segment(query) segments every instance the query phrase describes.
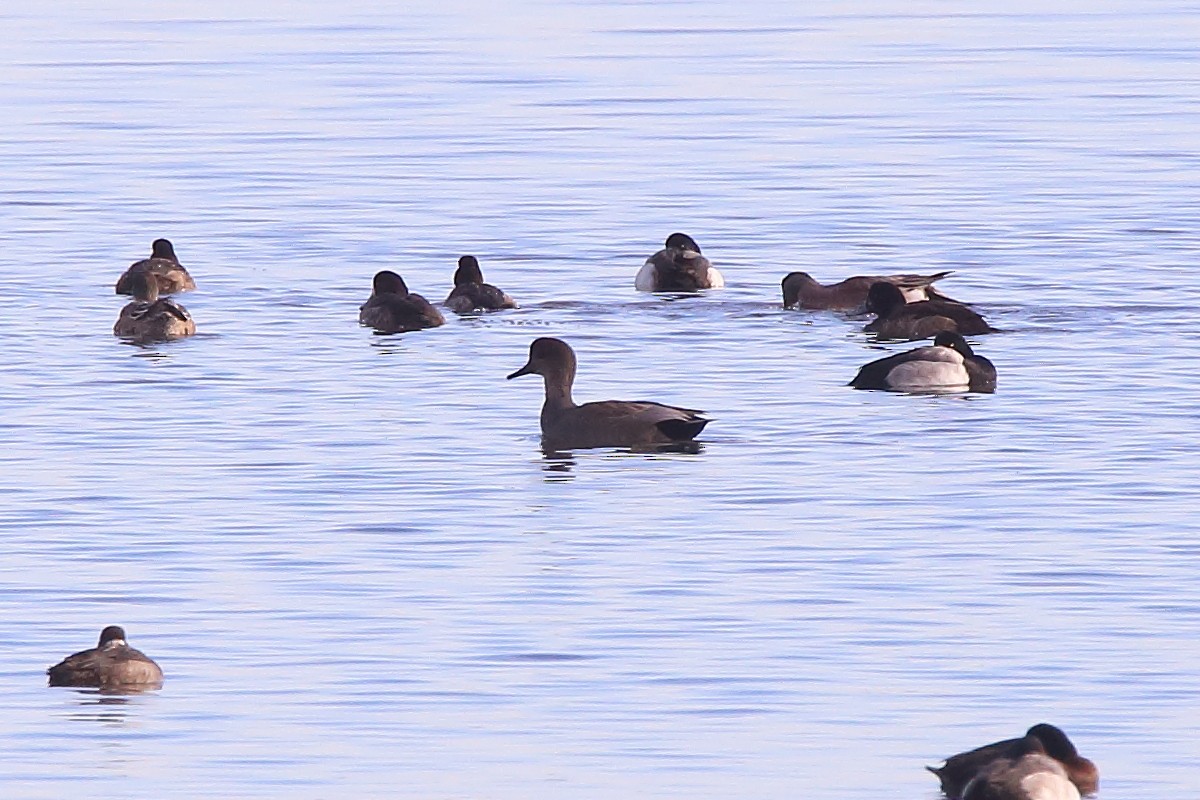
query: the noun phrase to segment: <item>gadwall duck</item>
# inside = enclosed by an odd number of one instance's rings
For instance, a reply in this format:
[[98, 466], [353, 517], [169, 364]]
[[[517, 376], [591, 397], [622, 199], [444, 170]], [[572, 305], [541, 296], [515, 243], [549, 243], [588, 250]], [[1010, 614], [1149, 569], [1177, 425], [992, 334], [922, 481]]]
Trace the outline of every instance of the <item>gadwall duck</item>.
[[636, 290], [651, 292], [693, 292], [704, 289], [723, 288], [725, 284], [723, 277], [701, 253], [700, 248], [690, 236], [682, 233], [673, 233], [667, 238], [664, 249], [649, 257], [635, 278]]
[[883, 280], [870, 285], [866, 305], [867, 311], [878, 315], [876, 319], [865, 326], [864, 331], [875, 333], [879, 339], [916, 340], [930, 337], [941, 331], [954, 331], [964, 335], [979, 335], [996, 331], [980, 315], [965, 305], [951, 301], [931, 300], [907, 303], [900, 288]]
[[858, 389], [880, 389], [905, 392], [943, 392], [966, 391], [989, 393], [996, 391], [996, 371], [994, 365], [986, 358], [976, 355], [963, 337], [957, 333], [944, 331], [936, 335], [932, 346], [925, 346], [873, 361], [863, 366], [849, 385]]
[[420, 295], [409, 292], [401, 276], [391, 271], [381, 271], [374, 276], [372, 296], [360, 308], [360, 324], [372, 327], [382, 333], [394, 333], [412, 331], [444, 325], [445, 320], [441, 313]]
[[176, 339], [193, 335], [196, 331], [196, 325], [187, 310], [171, 298], [159, 298], [159, 285], [154, 275], [148, 272], [139, 272], [130, 277], [130, 288], [134, 299], [122, 309], [113, 330], [116, 336], [147, 342]]
[[982, 768], [965, 786], [962, 793], [962, 800], [1080, 800], [1080, 791], [1070, 780], [1066, 771], [1060, 762], [1046, 754], [1043, 743], [1036, 736], [1031, 735], [1019, 740], [1001, 755]]
[[496, 310], [517, 308], [517, 304], [511, 297], [495, 286], [485, 283], [477, 258], [472, 255], [466, 255], [459, 258], [457, 270], [454, 275], [454, 288], [445, 301], [444, 305], [459, 314], [469, 313], [478, 310]]
[[97, 647], [73, 654], [47, 670], [50, 686], [64, 686], [106, 688], [159, 688], [163, 681], [163, 673], [157, 664], [141, 652], [129, 646], [123, 628], [114, 625], [102, 629]]
[[[1029, 728], [1025, 738], [1035, 737], [1040, 744], [1045, 754], [1060, 764], [1070, 780], [1082, 794], [1094, 794], [1099, 788], [1099, 772], [1093, 762], [1079, 755], [1074, 745], [1062, 730], [1052, 724], [1040, 723]], [[927, 767], [940, 781], [942, 790], [948, 797], [957, 798], [961, 796], [967, 784], [987, 766], [1021, 744], [1025, 739], [1015, 738], [997, 742], [951, 756], [939, 767]]]
[[700, 411], [649, 402], [611, 400], [575, 405], [571, 393], [577, 363], [574, 351], [563, 341], [553, 338], [539, 338], [531, 343], [527, 364], [506, 377], [510, 379], [534, 373], [543, 376], [546, 397], [540, 416], [543, 450], [554, 451], [603, 447], [637, 447], [689, 442], [701, 432], [709, 421]]
[[830, 285], [822, 285], [806, 272], [791, 272], [782, 281], [783, 307], [788, 308], [798, 308], [811, 310], [857, 311], [864, 308], [871, 285], [877, 282], [887, 282], [899, 287], [907, 303], [933, 299], [955, 302], [934, 288], [933, 283], [951, 274], [950, 270], [929, 275], [901, 274], [882, 276], [855, 276]]
[[116, 283], [115, 294], [133, 295], [131, 279], [137, 274], [152, 274], [157, 282], [159, 294], [172, 294], [196, 289], [194, 281], [190, 275], [177, 259], [171, 242], [166, 239], [157, 239], [152, 244], [152, 253], [149, 258], [135, 262], [123, 273]]

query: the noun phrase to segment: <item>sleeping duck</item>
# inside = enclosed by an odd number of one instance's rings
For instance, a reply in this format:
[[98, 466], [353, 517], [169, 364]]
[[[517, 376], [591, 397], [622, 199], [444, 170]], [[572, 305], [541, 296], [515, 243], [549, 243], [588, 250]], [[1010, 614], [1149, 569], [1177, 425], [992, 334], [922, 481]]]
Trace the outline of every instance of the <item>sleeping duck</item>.
[[464, 255], [459, 259], [458, 266], [454, 276], [454, 288], [445, 301], [444, 305], [459, 314], [469, 313], [478, 310], [496, 310], [517, 308], [516, 302], [508, 295], [496, 287], [484, 282], [480, 266], [476, 257], [472, 255]]
[[1037, 736], [1027, 735], [981, 769], [963, 788], [961, 800], [1080, 800], [1081, 795], [1077, 786], [1071, 781], [1063, 764], [1047, 754], [1044, 746]]
[[[951, 756], [939, 767], [926, 767], [939, 779], [943, 793], [952, 798], [960, 797], [968, 783], [989, 765], [1009, 753], [1023, 742], [1021, 737], [996, 742]], [[1041, 723], [1028, 728], [1025, 737], [1036, 737], [1046, 755], [1060, 763], [1071, 781], [1083, 795], [1092, 794], [1098, 790], [1099, 782], [1098, 770], [1093, 762], [1079, 754], [1074, 744], [1060, 728], [1046, 723]]]
[[163, 673], [157, 664], [143, 653], [127, 645], [125, 631], [119, 626], [107, 626], [101, 633], [97, 647], [73, 654], [47, 670], [49, 686], [90, 687], [108, 689], [144, 689], [159, 688], [163, 681]]
[[360, 324], [371, 327], [382, 333], [392, 333], [412, 331], [444, 325], [445, 320], [441, 313], [421, 295], [409, 292], [401, 276], [391, 271], [381, 271], [373, 278], [373, 294], [360, 308]]
[[865, 364], [850, 383], [852, 387], [860, 389], [880, 389], [904, 392], [971, 392], [990, 393], [995, 392], [996, 372], [994, 365], [986, 358], [976, 355], [963, 337], [955, 332], [943, 331], [937, 335], [932, 346], [921, 347]]
[[196, 326], [191, 316], [185, 308], [169, 297], [159, 298], [159, 285], [155, 275], [147, 271], [132, 273], [129, 280], [129, 287], [134, 299], [123, 308], [113, 330], [115, 336], [146, 342], [176, 339], [193, 335], [196, 331]]
[[868, 311], [877, 315], [876, 319], [865, 326], [864, 331], [875, 333], [879, 339], [903, 340], [917, 340], [931, 337], [941, 331], [951, 331], [966, 335], [980, 335], [996, 331], [977, 313], [967, 306], [951, 301], [934, 299], [910, 303], [906, 302], [903, 291], [894, 284], [884, 281], [878, 281], [869, 287], [866, 305]]
[[172, 243], [166, 239], [156, 239], [152, 245], [152, 253], [149, 258], [135, 262], [120, 277], [115, 288], [116, 294], [133, 295], [131, 279], [136, 274], [153, 274], [158, 284], [159, 294], [171, 294], [196, 289], [195, 284], [189, 273], [179, 262], [175, 254]]
[[651, 292], [693, 292], [704, 289], [723, 288], [725, 284], [722, 276], [702, 254], [700, 248], [690, 236], [682, 233], [673, 233], [667, 238], [664, 249], [649, 257], [635, 278], [636, 290]]

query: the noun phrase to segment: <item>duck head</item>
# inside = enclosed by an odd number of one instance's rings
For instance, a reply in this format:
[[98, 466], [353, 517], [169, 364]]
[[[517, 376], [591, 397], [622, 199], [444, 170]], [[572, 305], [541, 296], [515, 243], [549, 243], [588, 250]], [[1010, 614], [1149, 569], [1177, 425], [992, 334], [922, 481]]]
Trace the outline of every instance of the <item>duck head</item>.
[[783, 303], [784, 307], [790, 307], [799, 302], [801, 292], [806, 288], [810, 287], [817, 283], [807, 272], [791, 272], [782, 281]]
[[[942, 331], [937, 334], [934, 340], [934, 345], [951, 348], [956, 351], [964, 357], [969, 358], [974, 356], [973, 350], [961, 334], [951, 331]], [[1031, 728], [1029, 732], [1032, 735], [1039, 735], [1038, 732]], [[1053, 726], [1044, 726], [1051, 729]], [[1057, 732], [1062, 735], [1061, 731]]]
[[506, 377], [510, 380], [523, 375], [534, 374], [543, 376], [549, 382], [559, 382], [564, 380], [569, 386], [573, 381], [576, 369], [576, 357], [571, 347], [558, 338], [544, 337], [531, 342], [528, 361], [524, 366]]
[[677, 232], [670, 235], [666, 240], [665, 245], [666, 249], [672, 249], [689, 250], [698, 253], [702, 252], [700, 248], [694, 240], [686, 234]]
[[867, 310], [882, 317], [890, 314], [893, 310], [906, 304], [903, 293], [898, 287], [887, 281], [877, 281], [869, 287], [866, 303]]
[[410, 293], [402, 277], [393, 271], [385, 270], [375, 274], [373, 281], [373, 291], [375, 295], [384, 294], [396, 294], [402, 296], [406, 296]]
[[483, 284], [483, 278], [480, 266], [476, 257], [472, 255], [463, 255], [458, 262], [458, 267], [454, 276], [454, 285], [458, 286], [466, 284]]
[[161, 238], [155, 240], [152, 244], [152, 251], [151, 258], [164, 259], [177, 264], [179, 263], [174, 251], [172, 243], [166, 239]]
[[126, 634], [121, 626], [111, 625], [104, 628], [101, 633], [99, 638], [98, 647], [103, 648], [111, 644], [116, 645], [125, 643]]

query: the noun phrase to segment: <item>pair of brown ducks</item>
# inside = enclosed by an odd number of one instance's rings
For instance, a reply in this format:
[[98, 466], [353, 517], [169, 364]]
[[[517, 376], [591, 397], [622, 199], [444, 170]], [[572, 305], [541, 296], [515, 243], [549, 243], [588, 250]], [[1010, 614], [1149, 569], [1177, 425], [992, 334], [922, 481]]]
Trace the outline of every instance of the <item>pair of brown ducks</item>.
[[1077, 800], [1098, 790], [1099, 774], [1094, 763], [1079, 755], [1074, 745], [1062, 730], [1050, 724], [1042, 723], [1028, 729], [1024, 737], [1000, 741], [952, 756], [940, 767], [926, 767], [939, 779], [943, 793], [954, 800]]
[[114, 327], [114, 334], [120, 337], [142, 342], [169, 340], [194, 335], [196, 328], [194, 321], [186, 309], [171, 297], [159, 297], [196, 289], [194, 280], [177, 259], [171, 241], [157, 238], [153, 243], [151, 257], [133, 263], [118, 279], [115, 289], [117, 295], [132, 295], [134, 299], [123, 308]]
[[[955, 800], [1074, 800], [1098, 790], [1099, 775], [1094, 763], [1079, 755], [1074, 745], [1062, 730], [1050, 724], [1043, 723], [1031, 727], [1024, 737], [1000, 741], [952, 756], [941, 766], [927, 768], [937, 777], [946, 796]], [[152, 659], [128, 645], [124, 630], [118, 626], [107, 626], [101, 633], [97, 647], [75, 653], [47, 670], [50, 686], [97, 688], [114, 692], [134, 692], [161, 688], [164, 674]]]
[[[372, 296], [360, 307], [360, 324], [371, 327], [384, 334], [406, 332], [441, 326], [445, 321], [443, 315], [423, 296], [409, 291], [402, 277], [395, 272], [385, 270], [374, 275]], [[474, 312], [517, 308], [516, 302], [508, 295], [493, 285], [485, 283], [477, 257], [467, 255], [460, 258], [454, 277], [454, 287], [443, 304], [457, 313], [464, 314]]]

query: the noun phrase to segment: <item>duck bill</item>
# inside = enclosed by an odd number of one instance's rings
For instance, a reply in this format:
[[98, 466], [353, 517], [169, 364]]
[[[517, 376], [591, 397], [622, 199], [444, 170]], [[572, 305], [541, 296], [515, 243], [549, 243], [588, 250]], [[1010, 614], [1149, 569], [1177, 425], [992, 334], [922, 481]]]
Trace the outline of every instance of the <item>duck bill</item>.
[[534, 370], [531, 361], [516, 371], [508, 375], [506, 379], [510, 380], [524, 375], [533, 374]]

